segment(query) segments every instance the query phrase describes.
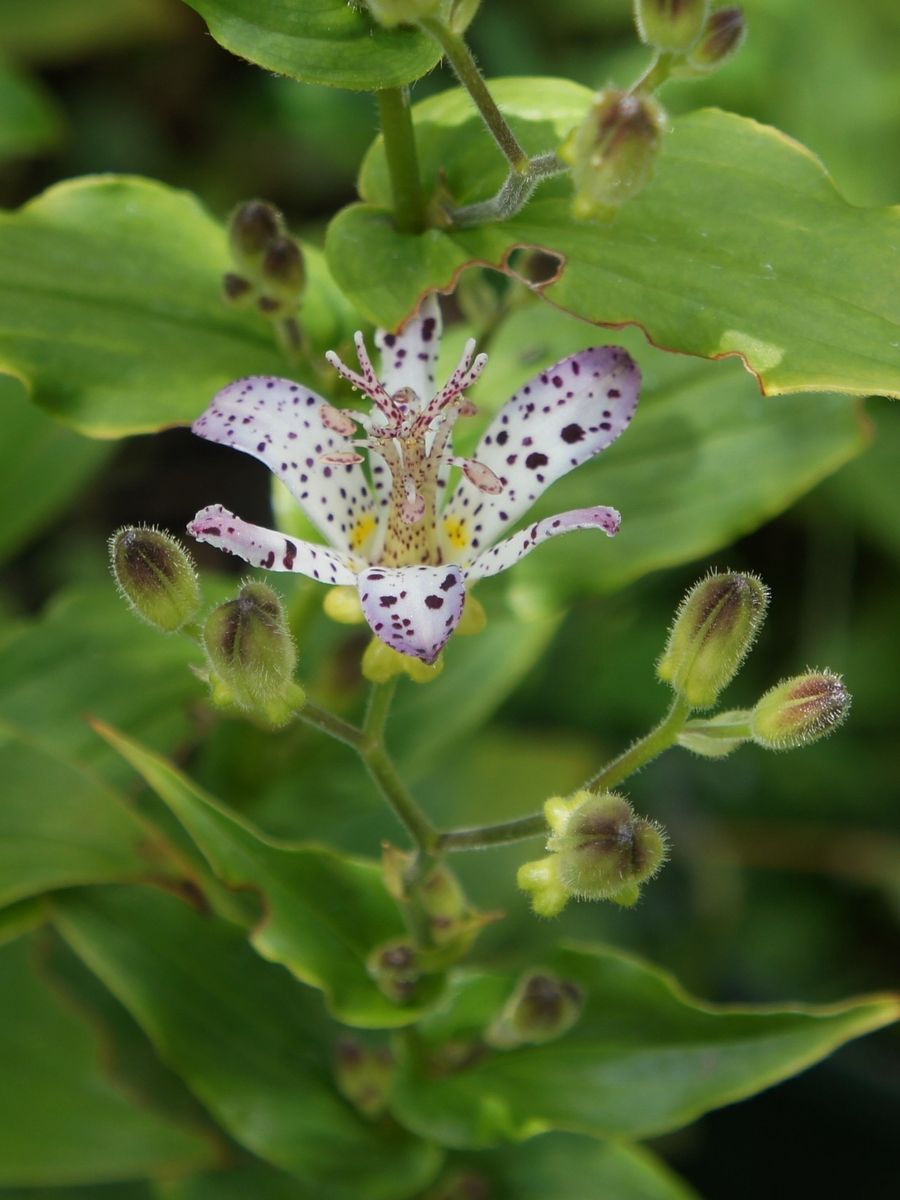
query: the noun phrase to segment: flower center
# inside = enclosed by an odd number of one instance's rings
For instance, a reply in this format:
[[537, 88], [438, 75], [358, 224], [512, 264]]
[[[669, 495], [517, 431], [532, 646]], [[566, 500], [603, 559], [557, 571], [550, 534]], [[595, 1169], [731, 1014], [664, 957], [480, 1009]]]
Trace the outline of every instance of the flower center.
[[[383, 543], [376, 562], [386, 566], [437, 565], [443, 560], [438, 528], [438, 510], [451, 466], [460, 467], [473, 485], [493, 495], [503, 490], [500, 481], [490, 469], [475, 460], [454, 457], [452, 450], [452, 432], [458, 417], [476, 412], [464, 392], [477, 380], [487, 361], [486, 354], [474, 355], [475, 341], [469, 340], [458, 365], [446, 386], [426, 402], [407, 386], [390, 395], [373, 370], [361, 333], [355, 338], [361, 371], [356, 372], [346, 367], [333, 351], [325, 355], [341, 376], [373, 401], [374, 409], [370, 414], [324, 406], [321, 411], [324, 424], [333, 432], [343, 435], [353, 449], [324, 456], [333, 463], [364, 462], [363, 450], [369, 451], [372, 483], [377, 497], [381, 498], [388, 487], [377, 467], [385, 463], [391, 476]], [[360, 428], [366, 436], [357, 436]]]

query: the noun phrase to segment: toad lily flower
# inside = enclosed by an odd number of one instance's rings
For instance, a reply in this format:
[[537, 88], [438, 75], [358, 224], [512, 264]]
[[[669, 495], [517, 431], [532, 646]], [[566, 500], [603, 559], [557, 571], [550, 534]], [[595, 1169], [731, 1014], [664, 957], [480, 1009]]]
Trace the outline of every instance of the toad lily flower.
[[[376, 333], [382, 371], [376, 375], [360, 333], [355, 336], [361, 372], [350, 370], [332, 352], [326, 356], [338, 372], [374, 404], [369, 413], [337, 408], [298, 383], [279, 378], [249, 377], [224, 388], [192, 428], [197, 435], [255, 456], [282, 480], [330, 545], [304, 541], [244, 522], [217, 504], [201, 510], [187, 528], [195, 536], [264, 569], [301, 573], [330, 585], [356, 585], [371, 630], [392, 649], [433, 664], [462, 617], [467, 584], [507, 569], [546, 539], [577, 529], [598, 528], [614, 536], [621, 520], [618, 511], [604, 506], [580, 509], [542, 520], [497, 543], [498, 536], [516, 522], [551, 483], [608, 447], [631, 421], [639, 395], [640, 373], [625, 350], [611, 346], [583, 350], [540, 374], [516, 393], [489, 425], [472, 459], [454, 457], [450, 438], [458, 418], [476, 411], [465, 395], [488, 361], [471, 340], [446, 386], [436, 391], [434, 381], [441, 329], [438, 301], [431, 295], [402, 334]], [[461, 469], [460, 481], [447, 503], [443, 504], [451, 465]], [[368, 454], [369, 476], [363, 471], [363, 450]]]

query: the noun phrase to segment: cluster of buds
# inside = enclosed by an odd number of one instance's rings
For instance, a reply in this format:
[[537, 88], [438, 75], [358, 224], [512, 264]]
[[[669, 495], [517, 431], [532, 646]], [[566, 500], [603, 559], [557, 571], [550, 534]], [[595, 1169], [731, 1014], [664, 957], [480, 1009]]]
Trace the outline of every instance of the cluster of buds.
[[642, 886], [658, 872], [666, 858], [666, 840], [663, 830], [654, 822], [638, 816], [624, 797], [614, 792], [592, 793], [583, 789], [568, 799], [553, 797], [545, 803], [544, 812], [551, 833], [545, 847], [550, 853], [542, 859], [524, 864], [518, 871], [518, 886], [531, 894], [532, 909], [539, 915], [550, 917], [558, 915], [571, 898], [590, 900], [607, 899], [629, 908], [639, 897]]
[[416, 929], [418, 937], [417, 967], [424, 971], [440, 971], [467, 953], [480, 931], [496, 918], [496, 914], [480, 912], [471, 905], [454, 873], [442, 862], [435, 863], [424, 875], [418, 876], [413, 870], [415, 863], [413, 855], [388, 844], [384, 848], [383, 865], [385, 887], [407, 914], [410, 926]]
[[281, 213], [272, 205], [264, 201], [252, 200], [239, 205], [230, 216], [228, 229], [230, 248], [236, 271], [227, 273], [222, 280], [226, 301], [239, 305], [255, 304], [261, 313], [271, 320], [282, 320], [295, 314], [302, 300], [306, 282], [304, 257], [300, 246], [288, 233]]
[[575, 982], [561, 979], [551, 971], [531, 971], [522, 978], [499, 1014], [486, 1031], [485, 1040], [496, 1049], [508, 1049], [527, 1044], [541, 1044], [557, 1039], [569, 1030], [580, 1017], [584, 1001], [583, 991]]
[[706, 75], [719, 68], [738, 51], [746, 32], [743, 10], [734, 6], [710, 12], [710, 0], [635, 0], [635, 18], [640, 38], [656, 51], [656, 60], [644, 77], [627, 91], [610, 85], [597, 93], [581, 125], [575, 129], [559, 149], [559, 156], [571, 166], [574, 188], [573, 210], [576, 217], [609, 219], [624, 204], [640, 193], [651, 179], [667, 125], [666, 112], [652, 93], [669, 79], [688, 79]]

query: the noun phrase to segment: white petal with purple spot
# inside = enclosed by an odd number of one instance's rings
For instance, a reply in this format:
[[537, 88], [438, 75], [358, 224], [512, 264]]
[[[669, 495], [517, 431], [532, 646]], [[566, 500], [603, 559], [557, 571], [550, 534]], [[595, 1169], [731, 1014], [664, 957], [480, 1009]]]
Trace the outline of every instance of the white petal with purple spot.
[[361, 528], [360, 521], [374, 511], [365, 473], [359, 464], [337, 465], [320, 461], [323, 455], [348, 451], [348, 440], [326, 428], [320, 409], [326, 402], [314, 393], [291, 380], [260, 376], [244, 378], [222, 390], [192, 427], [194, 433], [207, 440], [241, 450], [262, 461], [288, 488], [326, 539], [340, 551], [354, 548], [354, 533]]
[[608, 447], [630, 423], [636, 407], [640, 388], [640, 372], [628, 353], [619, 347], [607, 346], [580, 351], [545, 371], [516, 393], [489, 426], [473, 457], [499, 477], [504, 489], [496, 495], [487, 495], [463, 477], [443, 513], [444, 548], [446, 556], [462, 562], [471, 561], [506, 528], [520, 518], [550, 484]]
[[465, 599], [463, 572], [457, 565], [435, 567], [423, 566], [392, 568], [373, 567], [361, 573], [357, 582], [365, 617], [374, 633], [391, 648], [429, 663], [434, 662], [458, 624], [462, 615]]
[[567, 512], [539, 521], [484, 552], [466, 569], [466, 578], [471, 581], [497, 574], [512, 566], [537, 546], [550, 538], [576, 530], [597, 528], [612, 536], [617, 533], [621, 518], [617, 510], [607, 507], [591, 507]]
[[400, 333], [396, 334], [382, 330], [376, 331], [375, 342], [381, 353], [380, 378], [386, 389], [391, 394], [408, 387], [414, 391], [422, 405], [426, 404], [436, 392], [435, 373], [441, 340], [442, 328], [441, 312], [436, 295], [431, 292], [423, 301], [416, 316], [410, 320]]
[[276, 571], [299, 573], [327, 584], [347, 585], [356, 583], [356, 572], [349, 557], [324, 547], [246, 522], [235, 516], [221, 505], [211, 505], [197, 513], [187, 528], [193, 537], [243, 559], [255, 567]]

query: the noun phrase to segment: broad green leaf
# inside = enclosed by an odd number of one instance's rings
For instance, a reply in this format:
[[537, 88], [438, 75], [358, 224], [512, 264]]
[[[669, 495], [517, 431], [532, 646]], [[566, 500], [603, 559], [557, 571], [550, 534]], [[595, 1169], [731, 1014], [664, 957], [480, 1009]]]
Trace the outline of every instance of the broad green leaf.
[[0, 50], [15, 58], [42, 62], [62, 60], [88, 52], [96, 52], [118, 45], [164, 33], [173, 28], [173, 10], [167, 0], [92, 0], [88, 3], [74, 3], [70, 0], [0, 0]]
[[[19, 378], [40, 406], [91, 437], [112, 437], [191, 422], [216, 391], [239, 376], [256, 373], [291, 374], [268, 322], [255, 311], [227, 307], [221, 297], [221, 277], [231, 267], [224, 230], [190, 194], [139, 178], [109, 176], [77, 180], [57, 185], [16, 212], [0, 214], [0, 369]], [[310, 281], [302, 319], [315, 358], [343, 337], [346, 310], [317, 250], [305, 248]]]
[[[517, 587], [527, 583], [558, 599], [619, 588], [652, 570], [705, 556], [765, 523], [866, 447], [869, 433], [857, 400], [835, 395], [762, 398], [751, 377], [735, 362], [709, 363], [657, 351], [635, 330], [616, 330], [608, 339], [624, 345], [642, 368], [643, 388], [637, 415], [625, 435], [600, 456], [564, 477], [531, 510], [535, 518], [598, 503], [610, 504], [622, 512], [622, 528], [614, 540], [584, 532], [556, 539], [533, 553], [510, 573], [510, 582]], [[596, 330], [537, 303], [511, 314], [489, 345], [490, 361], [472, 398], [493, 413], [510, 394], [543, 367], [598, 341]]]
[[53, 102], [36, 81], [0, 61], [0, 161], [15, 157], [42, 152], [52, 147], [58, 139], [60, 131], [60, 118]]
[[0, 802], [0, 906], [59, 887], [116, 880], [133, 880], [162, 870], [159, 849], [154, 856], [149, 832], [104, 781], [33, 744], [0, 723], [0, 776], [3, 780], [3, 793]]
[[696, 1200], [696, 1194], [649, 1151], [623, 1143], [607, 1142], [565, 1134], [550, 1134], [531, 1139], [527, 1143], [467, 1156], [454, 1169], [471, 1173], [474, 1178], [489, 1181], [491, 1200], [549, 1200], [575, 1194], [568, 1190], [577, 1185], [579, 1196], [608, 1200]]
[[80, 1019], [62, 1005], [36, 977], [28, 961], [28, 941], [21, 939], [0, 949], [0, 1057], [7, 1086], [0, 1089], [0, 1184], [7, 1186], [60, 1185], [141, 1179], [158, 1171], [198, 1170], [213, 1162], [209, 1144], [154, 1114], [136, 1107], [106, 1080], [99, 1069], [99, 1044]]
[[25, 899], [6, 906], [0, 909], [0, 947], [39, 928], [48, 920], [48, 911], [42, 897], [37, 896]]
[[7, 559], [62, 512], [108, 454], [108, 447], [67, 430], [30, 403], [21, 385], [10, 377], [0, 375], [0, 404], [4, 433], [0, 443], [0, 561]]
[[[429, 72], [439, 61], [442, 53], [436, 43], [425, 34], [407, 28], [383, 29], [345, 0], [300, 0], [186, 0], [206, 21], [213, 37], [228, 51], [267, 69], [304, 82], [358, 90], [376, 90], [403, 85]], [[468, 20], [478, 5], [468, 5]]]
[[339, 1029], [326, 1022], [318, 994], [298, 984], [285, 970], [260, 958], [234, 926], [203, 916], [161, 891], [111, 887], [63, 894], [55, 902], [57, 926], [70, 945], [138, 1021], [161, 1055], [236, 1140], [273, 1164], [296, 1175], [295, 1194], [301, 1200], [401, 1200], [425, 1185], [437, 1166], [437, 1154], [429, 1145], [409, 1138], [393, 1125], [366, 1123], [338, 1095], [331, 1083], [330, 1059]]
[[512, 991], [510, 976], [473, 973], [459, 981], [447, 1003], [420, 1024], [424, 1050], [409, 1055], [394, 1098], [394, 1110], [409, 1128], [453, 1146], [474, 1147], [524, 1139], [553, 1129], [603, 1136], [647, 1137], [687, 1124], [711, 1109], [747, 1097], [815, 1063], [847, 1041], [899, 1019], [900, 998], [884, 994], [826, 1006], [750, 1007], [705, 1005], [686, 994], [667, 974], [612, 949], [565, 947], [548, 956], [545, 966], [584, 988], [586, 1006], [574, 1029], [555, 1042], [503, 1051], [487, 1051], [461, 1070], [438, 1070], [429, 1064], [428, 1049], [451, 1039], [458, 1045], [470, 1039], [477, 1045], [480, 1033]]
[[[366, 970], [365, 959], [378, 945], [405, 933], [400, 911], [385, 889], [379, 864], [343, 855], [321, 846], [283, 844], [267, 837], [204, 793], [172, 765], [106, 725], [97, 729], [131, 764], [185, 826], [219, 878], [234, 888], [257, 888], [266, 908], [264, 919], [251, 935], [251, 943], [264, 958], [286, 965], [302, 982], [323, 990], [334, 1014], [345, 1023], [368, 1027], [394, 1027], [408, 1024], [422, 1013], [421, 1001], [398, 1007], [380, 992]], [[435, 977], [423, 987], [422, 1001], [433, 1000], [439, 982]]]
[[[894, 283], [900, 250], [898, 209], [857, 209], [841, 198], [815, 156], [777, 131], [732, 114], [707, 109], [678, 119], [666, 141], [652, 183], [610, 222], [574, 220], [570, 210], [570, 184], [564, 177], [544, 184], [526, 208], [513, 219], [466, 231], [429, 231], [419, 237], [397, 234], [389, 218], [390, 188], [381, 141], [375, 143], [364, 164], [359, 188], [366, 204], [345, 209], [330, 226], [326, 248], [334, 276], [347, 295], [371, 320], [394, 327], [407, 317], [423, 291], [450, 288], [461, 269], [476, 262], [503, 268], [515, 247], [541, 247], [565, 260], [560, 276], [540, 289], [544, 298], [586, 320], [607, 325], [637, 324], [660, 347], [710, 358], [740, 355], [768, 393], [821, 390], [900, 395], [900, 303]], [[503, 180], [503, 164], [463, 91], [457, 89], [422, 102], [414, 109], [425, 181], [435, 187], [441, 171], [458, 203], [488, 197]], [[591, 96], [588, 90], [564, 80], [526, 78], [492, 81], [495, 97], [530, 153], [553, 149], [584, 112]]]

